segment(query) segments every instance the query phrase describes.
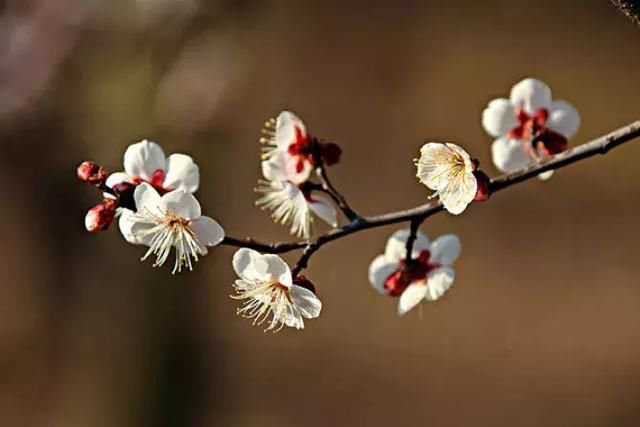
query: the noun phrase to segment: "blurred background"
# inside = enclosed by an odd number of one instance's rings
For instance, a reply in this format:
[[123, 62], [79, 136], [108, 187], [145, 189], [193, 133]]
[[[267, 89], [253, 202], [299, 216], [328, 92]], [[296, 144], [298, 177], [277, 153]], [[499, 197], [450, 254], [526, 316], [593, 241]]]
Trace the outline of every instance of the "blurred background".
[[638, 232], [640, 142], [559, 171], [547, 184], [532, 180], [498, 194], [489, 203], [473, 207], [460, 217], [437, 215], [422, 228], [432, 238], [447, 232], [459, 233], [464, 245], [454, 288], [444, 299], [398, 319], [395, 300], [378, 295], [367, 282], [367, 266], [397, 226], [375, 229], [329, 244], [313, 258], [308, 271], [324, 303], [323, 314], [302, 332], [287, 330], [273, 336], [235, 316], [236, 302], [229, 299], [233, 277], [230, 247], [215, 248], [192, 272], [171, 277], [169, 268], [156, 269], [138, 261], [144, 249], [126, 244], [115, 228], [95, 236], [84, 231], [84, 211], [99, 202], [97, 192], [75, 180], [75, 166], [86, 159], [99, 161], [112, 171], [121, 170], [123, 149], [144, 137], [160, 142], [166, 153], [187, 152], [201, 165], [200, 198], [205, 210], [224, 225], [229, 235], [287, 241], [288, 233], [255, 207], [253, 188], [259, 175], [257, 138], [263, 121], [287, 108], [301, 115], [312, 133], [342, 144], [343, 162], [331, 170], [333, 180], [360, 213], [375, 214], [425, 203], [428, 191], [415, 180], [412, 160], [426, 139], [461, 142], [494, 175], [489, 152], [491, 138], [480, 128], [480, 112], [490, 99], [507, 95], [512, 84], [529, 75], [547, 81], [557, 98], [570, 100], [581, 113], [583, 125], [573, 143], [583, 142], [640, 118], [640, 31], [606, 1], [424, 1], [0, 0], [0, 179], [9, 185], [0, 212], [0, 254], [3, 260], [0, 293], [0, 417], [6, 426], [86, 427], [171, 426], [449, 426], [453, 425], [584, 426], [638, 425], [640, 421], [640, 273]]

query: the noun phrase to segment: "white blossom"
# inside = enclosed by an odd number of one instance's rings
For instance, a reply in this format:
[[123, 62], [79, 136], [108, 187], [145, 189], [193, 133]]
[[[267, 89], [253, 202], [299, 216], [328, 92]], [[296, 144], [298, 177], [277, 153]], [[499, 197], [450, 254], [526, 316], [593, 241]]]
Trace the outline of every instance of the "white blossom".
[[476, 166], [468, 154], [460, 147], [451, 143], [441, 143], [431, 142], [424, 145], [421, 149], [421, 155], [417, 162], [417, 176], [424, 185], [435, 192], [431, 197], [438, 197], [447, 211], [453, 214], [457, 215], [463, 212], [467, 206], [474, 198], [477, 192], [478, 184], [474, 173]]
[[317, 318], [322, 308], [322, 304], [313, 291], [295, 283], [288, 265], [279, 256], [268, 254], [264, 255], [247, 248], [240, 248], [233, 257], [233, 267], [239, 278], [233, 285], [236, 293], [232, 298], [245, 301], [238, 310], [238, 314], [253, 320], [253, 325], [259, 325], [267, 321], [266, 331], [276, 332], [286, 326], [298, 329], [304, 329], [304, 318]]
[[122, 233], [129, 242], [150, 246], [142, 260], [155, 255], [154, 267], [163, 265], [169, 257], [172, 247], [175, 251], [175, 259], [173, 273], [181, 271], [184, 266], [191, 270], [194, 262], [198, 261], [199, 257], [207, 255], [207, 246], [214, 246], [220, 243], [224, 238], [224, 230], [216, 221], [209, 217], [201, 215], [201, 208], [196, 198], [190, 193], [183, 190], [174, 190], [161, 196], [154, 187], [147, 183], [143, 183], [135, 188], [134, 196], [137, 209], [135, 213], [127, 210], [121, 214], [120, 228]]
[[452, 265], [461, 252], [461, 246], [458, 237], [452, 234], [444, 235], [432, 242], [422, 233], [418, 231], [412, 252], [412, 262], [408, 263], [406, 259], [406, 244], [409, 234], [409, 230], [399, 230], [390, 237], [386, 245], [384, 254], [378, 256], [374, 259], [369, 268], [369, 280], [372, 286], [381, 293], [399, 298], [398, 313], [403, 315], [424, 300], [429, 301], [435, 301], [444, 295], [450, 288], [454, 282], [455, 274]]
[[[501, 98], [492, 100], [482, 113], [482, 124], [487, 133], [496, 138], [491, 148], [494, 165], [502, 172], [511, 172], [527, 167], [542, 157], [558, 153], [566, 149], [568, 140], [574, 136], [580, 125], [580, 116], [571, 104], [562, 100], [553, 100], [550, 88], [545, 83], [533, 78], [527, 78], [513, 86], [509, 99]], [[552, 170], [539, 175], [540, 179], [548, 179], [552, 174]]]

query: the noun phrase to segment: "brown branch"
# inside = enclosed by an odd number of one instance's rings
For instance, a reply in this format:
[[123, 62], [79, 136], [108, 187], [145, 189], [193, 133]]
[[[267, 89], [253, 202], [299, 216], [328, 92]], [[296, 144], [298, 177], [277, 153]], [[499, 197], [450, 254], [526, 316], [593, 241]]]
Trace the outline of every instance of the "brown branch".
[[[230, 246], [251, 248], [265, 253], [282, 253], [304, 248], [303, 254], [292, 271], [295, 275], [307, 267], [311, 256], [325, 244], [363, 230], [410, 221], [416, 223], [420, 223], [429, 217], [444, 210], [441, 202], [432, 202], [409, 209], [370, 217], [358, 217], [349, 224], [333, 230], [319, 236], [314, 240], [299, 242], [261, 243], [248, 238], [243, 240], [227, 237], [221, 244]], [[532, 178], [546, 171], [558, 169], [587, 158], [600, 154], [605, 154], [612, 149], [640, 136], [640, 121], [636, 121], [630, 124], [603, 136], [561, 153], [514, 173], [502, 175], [492, 179], [490, 183], [491, 194]]]

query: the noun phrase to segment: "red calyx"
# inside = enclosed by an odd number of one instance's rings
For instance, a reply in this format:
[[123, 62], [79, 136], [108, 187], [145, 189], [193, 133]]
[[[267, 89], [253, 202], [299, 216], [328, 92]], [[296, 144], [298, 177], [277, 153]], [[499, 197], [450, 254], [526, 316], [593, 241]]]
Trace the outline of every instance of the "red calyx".
[[508, 134], [509, 137], [524, 140], [531, 140], [533, 136], [545, 128], [546, 123], [548, 116], [548, 111], [545, 109], [540, 109], [534, 112], [534, 114], [530, 116], [522, 109], [515, 110], [519, 125], [511, 130]]
[[90, 161], [85, 161], [77, 167], [76, 173], [79, 180], [88, 183], [92, 185], [99, 186], [103, 185], [105, 181], [108, 174], [106, 169], [102, 166], [94, 162]]
[[477, 182], [477, 191], [473, 201], [485, 201], [489, 199], [490, 195], [490, 179], [482, 170], [477, 170], [473, 172]]
[[557, 154], [564, 151], [568, 148], [568, 140], [562, 135], [549, 129], [544, 128], [535, 137], [533, 141], [533, 147], [539, 156], [546, 157]]
[[327, 166], [331, 166], [338, 163], [340, 160], [342, 152], [340, 146], [334, 143], [320, 143], [319, 146], [320, 156], [323, 162]]

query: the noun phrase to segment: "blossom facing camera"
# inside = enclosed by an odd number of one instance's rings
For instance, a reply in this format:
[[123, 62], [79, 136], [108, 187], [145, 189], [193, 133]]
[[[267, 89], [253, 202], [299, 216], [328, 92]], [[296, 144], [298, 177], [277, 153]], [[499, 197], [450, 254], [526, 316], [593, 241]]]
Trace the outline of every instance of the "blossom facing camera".
[[120, 206], [131, 210], [135, 210], [133, 194], [137, 186], [143, 183], [149, 184], [161, 195], [174, 190], [178, 190], [190, 193], [196, 192], [199, 186], [199, 168], [190, 156], [183, 154], [172, 154], [166, 157], [161, 147], [154, 142], [143, 140], [128, 147], [124, 154], [124, 171], [111, 174], [106, 181], [106, 185], [119, 195]]
[[90, 209], [85, 216], [85, 228], [90, 232], [96, 232], [103, 231], [109, 228], [114, 219], [116, 214], [117, 202], [113, 199], [106, 198], [102, 203]]
[[[544, 82], [533, 78], [526, 78], [512, 87], [509, 99], [501, 98], [492, 100], [482, 113], [482, 124], [487, 133], [496, 138], [491, 148], [493, 161], [497, 169], [503, 172], [512, 172], [526, 167], [544, 158], [561, 152], [567, 149], [569, 139], [574, 136], [580, 125], [580, 117], [576, 109], [568, 102], [561, 100], [553, 100], [551, 90]], [[552, 175], [553, 170], [538, 175], [542, 179], [547, 179]]]
[[384, 254], [377, 256], [369, 266], [369, 281], [376, 290], [383, 294], [394, 297], [399, 297], [398, 314], [403, 315], [423, 301], [435, 301], [442, 297], [451, 287], [454, 281], [455, 275], [452, 265], [461, 252], [461, 245], [458, 237], [452, 234], [444, 235], [432, 242], [422, 233], [418, 231], [415, 240], [410, 260], [407, 260], [406, 242], [409, 236], [409, 230], [399, 230], [392, 235], [387, 242]]
[[85, 161], [77, 167], [76, 173], [79, 180], [87, 183], [91, 185], [100, 186], [104, 184], [108, 174], [107, 170], [102, 166], [94, 162], [90, 161]]
[[172, 247], [175, 251], [175, 261], [172, 273], [181, 272], [183, 268], [193, 269], [193, 263], [208, 252], [207, 247], [215, 246], [223, 240], [225, 235], [224, 230], [216, 221], [209, 217], [201, 215], [201, 208], [196, 198], [190, 193], [184, 190], [176, 190], [168, 192], [161, 196], [153, 186], [147, 183], [142, 183], [135, 188], [134, 196], [137, 212], [126, 211], [121, 214], [120, 223], [120, 229], [126, 240], [132, 243], [149, 246], [148, 250], [141, 260], [145, 260], [152, 255], [155, 255], [154, 267], [163, 265], [169, 257]]
[[315, 294], [315, 290], [309, 280], [301, 276], [294, 279], [288, 266], [278, 255], [264, 254], [245, 248], [241, 248], [233, 256], [233, 267], [239, 278], [234, 284], [235, 295], [231, 295], [232, 298], [244, 301], [242, 305], [238, 310], [239, 315], [253, 320], [253, 325], [258, 325], [268, 322], [265, 331], [277, 332], [286, 326], [301, 330], [304, 326], [304, 318], [316, 318], [320, 315], [322, 304]]
[[463, 148], [451, 143], [441, 143], [432, 142], [424, 144], [420, 151], [420, 157], [416, 162], [418, 180], [434, 192], [431, 198], [438, 197], [447, 211], [452, 214], [457, 215], [463, 212], [469, 203], [473, 201], [478, 191], [478, 182], [476, 176], [478, 163], [469, 156]]
[[290, 226], [290, 233], [306, 239], [310, 238], [314, 214], [333, 227], [338, 227], [337, 213], [331, 202], [326, 198], [316, 194], [312, 194], [309, 186], [305, 183], [298, 185], [291, 181], [287, 180], [285, 154], [281, 152], [273, 154], [268, 160], [262, 162], [262, 170], [265, 180], [260, 180], [256, 191], [263, 194], [255, 203], [262, 208], [271, 210], [274, 221], [281, 224]]

